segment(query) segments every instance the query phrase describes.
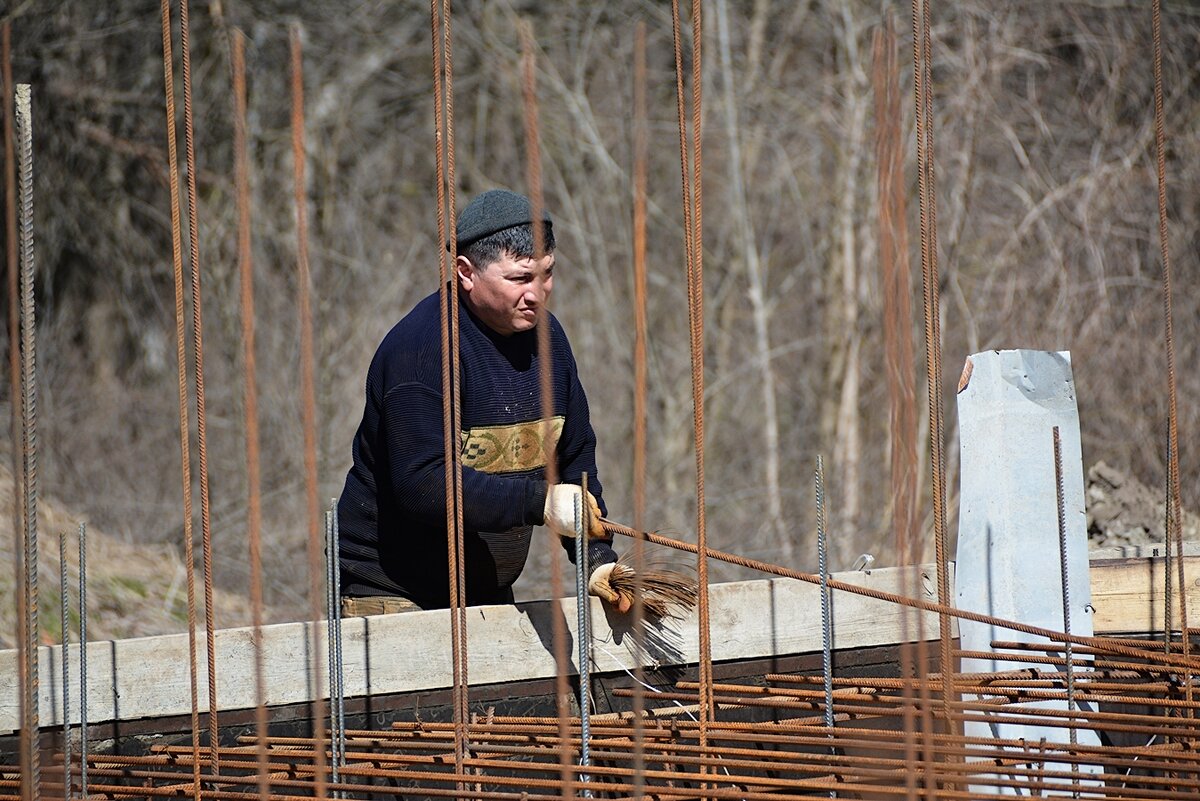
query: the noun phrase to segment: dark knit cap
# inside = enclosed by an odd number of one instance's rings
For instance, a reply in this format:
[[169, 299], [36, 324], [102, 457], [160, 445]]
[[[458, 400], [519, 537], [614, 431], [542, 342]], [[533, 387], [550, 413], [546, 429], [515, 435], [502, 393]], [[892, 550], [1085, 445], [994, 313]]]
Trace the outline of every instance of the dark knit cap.
[[[528, 197], [505, 189], [496, 189], [484, 192], [473, 199], [459, 214], [456, 227], [457, 246], [460, 250], [483, 238], [508, 228], [529, 224], [533, 221], [532, 208]], [[550, 226], [553, 220], [544, 208], [541, 214], [545, 223]]]

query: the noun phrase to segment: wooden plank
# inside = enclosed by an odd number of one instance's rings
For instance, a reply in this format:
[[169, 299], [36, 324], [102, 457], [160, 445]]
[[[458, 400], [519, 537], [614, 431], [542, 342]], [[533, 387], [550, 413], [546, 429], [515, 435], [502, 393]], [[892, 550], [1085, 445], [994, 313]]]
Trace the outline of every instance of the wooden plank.
[[[449, 613], [444, 610], [343, 620], [344, 679], [347, 696], [390, 694], [451, 686]], [[718, 584], [710, 589], [710, 625], [713, 659], [719, 661], [792, 655], [821, 649], [819, 587], [802, 582], [782, 579]], [[89, 720], [97, 722], [186, 714], [190, 709], [187, 636], [172, 635], [89, 644]], [[560, 605], [545, 601], [468, 609], [469, 681], [474, 685], [546, 678], [556, 674], [552, 651], [552, 615], [563, 615], [573, 644], [576, 616], [573, 598]], [[267, 704], [298, 704], [328, 693], [326, 680], [317, 689], [309, 672], [313, 624], [295, 623], [263, 627]], [[845, 649], [894, 643], [900, 630], [902, 610], [894, 605], [849, 593], [833, 593], [834, 648]], [[218, 706], [225, 710], [242, 709], [254, 706], [253, 643], [250, 628], [217, 631]], [[592, 601], [595, 670], [603, 673], [631, 669], [636, 662], [627, 616], [608, 615], [599, 601]], [[840, 580], [889, 592], [918, 588], [924, 599], [936, 598], [933, 566], [834, 574]], [[662, 665], [695, 663], [698, 652], [698, 624], [694, 616], [661, 631], [644, 663]], [[45, 726], [61, 724], [61, 648], [40, 648], [42, 670], [41, 719]], [[13, 731], [18, 725], [16, 652], [0, 652], [0, 732]], [[207, 710], [204, 643], [201, 637], [199, 707]], [[931, 637], [937, 632], [936, 616], [924, 615], [924, 630]], [[77, 716], [79, 691], [73, 683], [70, 696]], [[69, 651], [72, 664], [78, 666], [78, 646]], [[917, 631], [915, 612], [908, 630]]]
[[[1165, 558], [1120, 558], [1093, 561], [1091, 566], [1092, 602], [1095, 609], [1094, 624], [1096, 634], [1138, 634], [1161, 633], [1164, 624]], [[1200, 625], [1200, 556], [1184, 556], [1184, 565], [1190, 626]], [[1177, 631], [1180, 625], [1177, 566], [1172, 561], [1172, 622]]]
[[[436, 611], [344, 620], [345, 687], [349, 696], [389, 694], [449, 687], [451, 680], [448, 612]], [[818, 652], [821, 642], [818, 587], [785, 579], [715, 584], [710, 590], [712, 655], [717, 662]], [[89, 718], [95, 722], [188, 714], [189, 706], [187, 635], [171, 635], [127, 640], [96, 642], [89, 644]], [[566, 599], [561, 608], [547, 601], [474, 608], [468, 611], [469, 680], [476, 685], [553, 677], [551, 614], [563, 614], [573, 643], [576, 615], [573, 600]], [[1119, 558], [1093, 561], [1091, 572], [1096, 634], [1152, 633], [1162, 626], [1163, 558]], [[271, 705], [302, 703], [327, 694], [327, 683], [315, 689], [307, 669], [313, 633], [311, 623], [291, 623], [264, 627], [267, 700]], [[834, 648], [847, 649], [897, 643], [901, 629], [901, 608], [850, 593], [833, 594]], [[221, 677], [218, 702], [222, 709], [244, 709], [254, 706], [251, 630], [243, 628], [217, 632], [217, 668]], [[592, 603], [596, 671], [609, 674], [634, 666], [631, 631], [620, 617], [608, 618], [599, 602]], [[917, 585], [926, 599], [936, 598], [932, 565], [905, 570], [894, 568], [834, 575], [839, 579], [892, 593]], [[643, 662], [663, 665], [694, 663], [698, 650], [697, 622], [693, 616], [662, 633], [659, 646]], [[60, 647], [41, 647], [41, 719], [46, 726], [61, 724]], [[0, 651], [0, 733], [18, 728], [16, 652]], [[1185, 557], [1190, 612], [1200, 621], [1200, 556]], [[204, 639], [199, 639], [200, 710], [207, 710]], [[925, 615], [923, 625], [928, 637], [936, 636], [936, 616]], [[79, 692], [74, 675], [70, 691], [77, 716]], [[68, 652], [77, 674], [78, 646]], [[908, 631], [917, 630], [915, 616]]]

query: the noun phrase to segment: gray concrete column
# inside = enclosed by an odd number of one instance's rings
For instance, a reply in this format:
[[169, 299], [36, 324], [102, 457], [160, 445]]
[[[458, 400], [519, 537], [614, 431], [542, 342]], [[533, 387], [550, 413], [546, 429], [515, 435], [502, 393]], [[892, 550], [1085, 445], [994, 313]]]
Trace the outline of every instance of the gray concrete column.
[[[1089, 636], [1093, 633], [1081, 449], [1076, 395], [1069, 353], [1025, 350], [979, 352], [968, 359], [958, 393], [961, 469], [956, 601], [960, 608], [1059, 631], [1064, 629], [1053, 428], [1060, 428], [1071, 634]], [[971, 722], [965, 725], [966, 735], [1069, 742], [1067, 728]], [[1047, 643], [1047, 639], [965, 620], [959, 622], [961, 646], [966, 650], [990, 651], [993, 639]], [[1036, 666], [1007, 660], [965, 659], [963, 672], [988, 672]], [[1099, 745], [1095, 732], [1080, 729], [1078, 743]], [[1067, 709], [1065, 701], [1041, 704], [1047, 708]], [[1053, 669], [1040, 663], [1041, 671]]]

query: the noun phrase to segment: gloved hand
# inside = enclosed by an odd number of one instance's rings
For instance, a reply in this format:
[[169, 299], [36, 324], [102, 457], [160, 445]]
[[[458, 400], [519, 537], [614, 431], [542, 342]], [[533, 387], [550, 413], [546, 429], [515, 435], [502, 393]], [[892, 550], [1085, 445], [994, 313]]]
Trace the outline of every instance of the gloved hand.
[[617, 611], [623, 614], [628, 613], [633, 604], [632, 595], [626, 591], [618, 592], [613, 589], [610, 583], [610, 578], [614, 568], [616, 567], [615, 563], [609, 563], [600, 566], [592, 572], [588, 585], [588, 593], [601, 599], [615, 607]]
[[[552, 531], [560, 536], [572, 538], [575, 536], [576, 505], [584, 493], [579, 485], [563, 483], [552, 485], [548, 488], [544, 510], [544, 522]], [[590, 508], [590, 527], [588, 531], [588, 538], [606, 538], [606, 533], [601, 522], [601, 512], [597, 502], [590, 492], [586, 494], [586, 502]], [[583, 506], [579, 506], [581, 521], [586, 514]]]

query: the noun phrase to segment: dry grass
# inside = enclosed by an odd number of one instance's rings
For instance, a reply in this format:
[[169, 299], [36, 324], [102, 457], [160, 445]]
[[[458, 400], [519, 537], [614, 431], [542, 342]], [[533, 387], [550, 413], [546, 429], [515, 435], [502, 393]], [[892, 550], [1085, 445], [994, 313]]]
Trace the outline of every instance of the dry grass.
[[[173, 633], [185, 630], [187, 617], [186, 572], [182, 556], [174, 545], [131, 543], [88, 525], [88, 632], [90, 641]], [[39, 573], [38, 578], [40, 640], [46, 645], [60, 642], [62, 626], [58, 535], [67, 533], [66, 554], [69, 607], [66, 623], [73, 642], [77, 640], [79, 628], [78, 603], [79, 571], [77, 529], [84, 516], [52, 499], [42, 494], [38, 504]], [[0, 649], [17, 647], [13, 586], [13, 483], [10, 470], [0, 463]], [[250, 625], [250, 609], [246, 597], [217, 588], [214, 593], [214, 613], [218, 628]], [[197, 598], [199, 622], [203, 627], [203, 605], [200, 572], [197, 566]]]

